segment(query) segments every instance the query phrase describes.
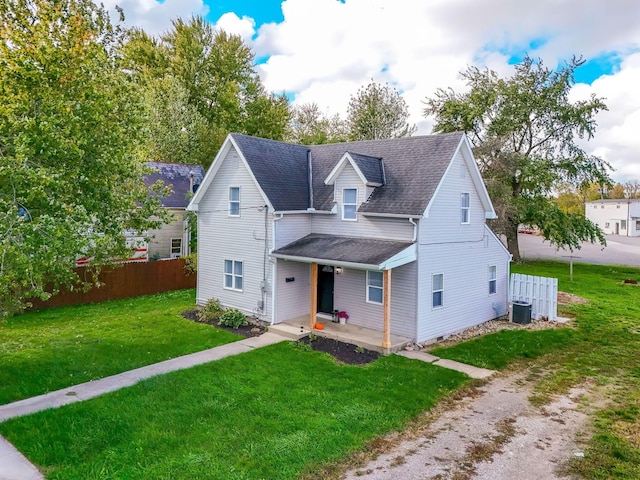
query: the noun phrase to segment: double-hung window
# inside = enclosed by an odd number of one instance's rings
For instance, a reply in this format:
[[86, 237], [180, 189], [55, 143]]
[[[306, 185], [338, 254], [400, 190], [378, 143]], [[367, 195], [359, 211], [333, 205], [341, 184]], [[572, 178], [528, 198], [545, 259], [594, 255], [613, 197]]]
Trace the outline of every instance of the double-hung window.
[[497, 267], [495, 266], [489, 266], [489, 295], [496, 294], [497, 290]]
[[224, 263], [224, 288], [232, 290], [241, 291], [243, 290], [243, 261], [225, 260]]
[[228, 198], [229, 203], [228, 216], [240, 216], [240, 187], [229, 187]]
[[181, 256], [182, 254], [182, 238], [171, 238], [171, 246], [170, 257], [172, 258], [176, 258]]
[[461, 223], [466, 224], [470, 223], [470, 193], [461, 193]]
[[443, 281], [444, 274], [432, 274], [432, 307], [435, 308], [442, 307], [443, 305], [444, 282]]
[[372, 303], [379, 304], [383, 304], [383, 272], [377, 271], [367, 271], [367, 302]]
[[343, 220], [357, 220], [357, 200], [358, 192], [357, 188], [343, 188], [342, 217]]

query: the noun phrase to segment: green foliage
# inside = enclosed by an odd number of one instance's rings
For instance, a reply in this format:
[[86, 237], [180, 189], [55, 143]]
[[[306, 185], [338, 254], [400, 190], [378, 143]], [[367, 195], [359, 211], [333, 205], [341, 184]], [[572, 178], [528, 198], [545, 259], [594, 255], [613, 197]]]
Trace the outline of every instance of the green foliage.
[[297, 479], [306, 474], [317, 474], [322, 465], [341, 459], [378, 437], [399, 429], [467, 380], [464, 374], [394, 355], [381, 358], [366, 367], [339, 365], [325, 353], [293, 349], [290, 342], [283, 342], [196, 367], [152, 378], [128, 388], [87, 401], [0, 423], [0, 433], [52, 478], [75, 480], [97, 478], [133, 478], [141, 480], [165, 478], [194, 479]]
[[93, 265], [98, 266], [112, 259], [129, 257], [122, 230], [130, 229], [140, 231], [157, 227], [164, 216], [157, 200], [149, 197], [141, 178], [145, 166], [136, 155], [142, 117], [137, 95], [127, 76], [120, 67], [116, 51], [124, 32], [111, 24], [108, 13], [90, 0], [13, 0], [0, 2], [0, 176], [0, 317], [21, 310], [27, 303], [26, 296], [46, 299], [61, 286], [69, 286], [81, 280], [71, 271], [76, 258], [81, 255], [94, 257]]
[[121, 51], [128, 69], [134, 73], [135, 81], [146, 90], [145, 103], [150, 126], [146, 138], [146, 155], [153, 160], [164, 158], [179, 162], [197, 162], [208, 167], [228, 132], [238, 132], [274, 139], [283, 139], [289, 116], [288, 101], [284, 95], [279, 96], [266, 92], [254, 67], [254, 54], [239, 36], [216, 30], [202, 17], [196, 16], [187, 20], [179, 19], [172, 21], [172, 28], [158, 39], [152, 38], [140, 30], [132, 31]]
[[221, 325], [236, 329], [241, 326], [247, 325], [248, 323], [245, 315], [240, 311], [236, 309], [228, 309], [221, 314], [219, 318], [218, 324]]
[[203, 322], [211, 324], [217, 322], [220, 318], [224, 310], [220, 303], [218, 299], [214, 298], [208, 300], [206, 304], [199, 309], [197, 314], [199, 319]]
[[609, 165], [600, 158], [588, 155], [577, 143], [578, 139], [592, 137], [596, 129], [595, 114], [607, 108], [602, 99], [593, 96], [588, 100], [573, 102], [569, 101], [569, 92], [574, 82], [573, 73], [584, 61], [575, 58], [554, 70], [548, 69], [540, 62], [527, 57], [516, 65], [514, 75], [501, 79], [496, 72], [472, 67], [461, 73], [470, 90], [460, 95], [452, 90], [438, 90], [434, 98], [426, 99], [425, 115], [435, 115], [436, 121], [435, 132], [465, 131], [469, 137], [498, 216], [491, 224], [495, 232], [506, 236], [509, 249], [517, 263], [520, 259], [517, 235], [518, 225], [524, 224], [538, 227], [544, 237], [557, 246], [578, 249], [581, 241], [606, 243], [602, 232], [582, 215], [567, 213], [551, 200], [555, 189], [561, 184], [581, 185], [593, 182], [604, 184], [610, 181], [607, 174]]
[[345, 123], [341, 120], [339, 115], [337, 114], [332, 117], [328, 117], [322, 113], [316, 103], [311, 103], [292, 108], [292, 113], [287, 132], [286, 139], [288, 142], [306, 145], [313, 145], [342, 142], [348, 140], [348, 134]]
[[87, 305], [59, 308], [27, 313], [0, 322], [0, 405], [119, 373], [238, 340], [239, 337], [228, 332], [184, 319], [179, 313], [194, 307], [194, 290], [184, 290], [148, 296]]
[[410, 125], [407, 121], [409, 114], [406, 103], [397, 90], [387, 84], [382, 85], [372, 82], [360, 89], [350, 100], [347, 113], [347, 123], [349, 131], [349, 139], [354, 140], [384, 139], [410, 136], [416, 129], [415, 125]]

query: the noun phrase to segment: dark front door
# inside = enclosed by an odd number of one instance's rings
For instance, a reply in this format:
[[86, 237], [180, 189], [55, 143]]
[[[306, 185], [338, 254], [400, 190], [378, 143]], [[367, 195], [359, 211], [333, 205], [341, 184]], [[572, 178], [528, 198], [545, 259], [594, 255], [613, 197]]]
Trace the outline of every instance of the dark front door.
[[333, 312], [333, 302], [334, 280], [334, 268], [330, 266], [320, 265], [318, 267], [318, 302], [317, 311], [320, 312], [330, 314]]

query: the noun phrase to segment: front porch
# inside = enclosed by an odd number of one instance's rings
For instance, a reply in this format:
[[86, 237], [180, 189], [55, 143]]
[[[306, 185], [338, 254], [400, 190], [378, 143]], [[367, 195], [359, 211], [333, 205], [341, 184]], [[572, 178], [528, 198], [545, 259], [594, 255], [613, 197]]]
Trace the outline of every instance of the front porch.
[[337, 340], [343, 342], [353, 344], [359, 347], [385, 354], [395, 353], [411, 343], [412, 339], [395, 335], [390, 335], [390, 344], [388, 348], [382, 348], [383, 332], [347, 323], [341, 324], [318, 318], [319, 322], [325, 327], [321, 330], [310, 328], [310, 316], [306, 315], [282, 323], [271, 325], [268, 330], [279, 333], [295, 340], [302, 338], [312, 333], [316, 335]]

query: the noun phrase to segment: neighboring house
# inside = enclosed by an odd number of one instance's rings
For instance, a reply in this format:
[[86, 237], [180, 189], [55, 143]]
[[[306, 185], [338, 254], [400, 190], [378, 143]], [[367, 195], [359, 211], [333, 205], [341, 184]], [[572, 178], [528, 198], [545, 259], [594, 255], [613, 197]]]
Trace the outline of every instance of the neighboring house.
[[211, 298], [272, 323], [309, 321], [312, 328], [318, 318], [329, 318], [338, 310], [349, 314], [348, 323], [381, 332], [381, 347], [388, 349], [391, 334], [421, 342], [441, 337], [506, 314], [510, 254], [484, 222], [496, 216], [465, 135], [459, 133], [311, 146], [295, 145], [237, 134], [229, 134], [187, 209], [198, 212], [198, 264], [197, 303], [201, 305]]
[[602, 229], [605, 234], [613, 234], [627, 236], [640, 236], [640, 199], [603, 199], [585, 203], [585, 212], [586, 218], [590, 220]]
[[149, 230], [146, 235], [149, 239], [148, 254], [149, 259], [174, 258], [189, 254], [190, 233], [185, 218], [187, 205], [203, 179], [205, 173], [202, 166], [185, 164], [154, 162], [147, 162], [147, 166], [154, 169], [152, 173], [145, 175], [144, 180], [147, 185], [151, 185], [159, 180], [172, 187], [172, 193], [168, 196], [161, 199], [162, 206], [170, 211], [173, 217], [169, 224], [162, 225], [158, 230]]

